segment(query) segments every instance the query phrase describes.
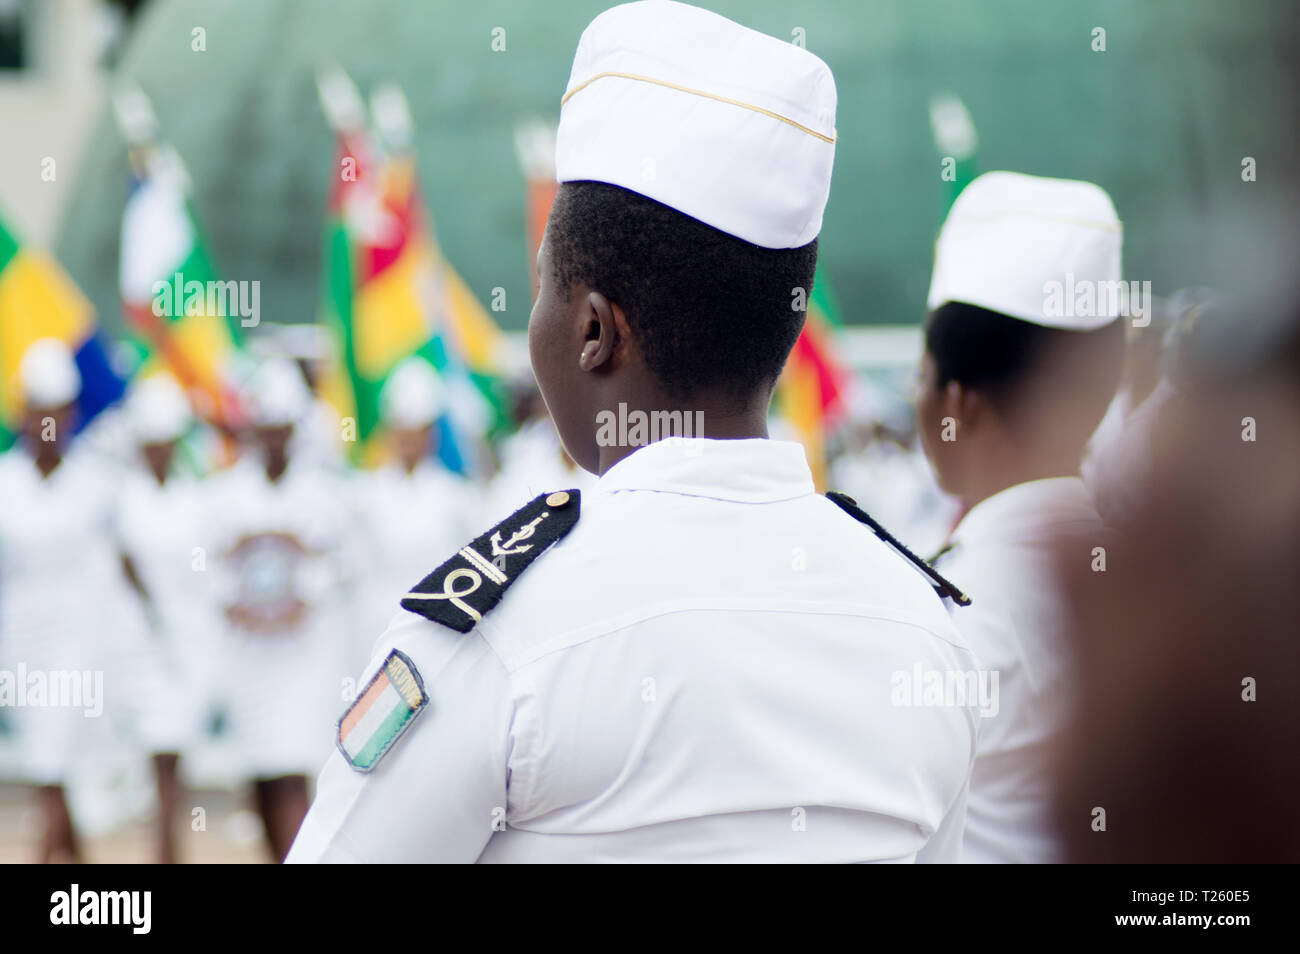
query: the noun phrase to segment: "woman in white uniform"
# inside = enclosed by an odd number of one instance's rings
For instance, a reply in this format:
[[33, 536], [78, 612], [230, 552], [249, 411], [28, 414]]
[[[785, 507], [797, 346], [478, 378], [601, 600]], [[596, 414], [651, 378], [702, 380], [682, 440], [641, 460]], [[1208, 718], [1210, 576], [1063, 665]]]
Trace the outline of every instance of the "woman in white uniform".
[[962, 860], [973, 862], [1049, 862], [1061, 857], [1050, 819], [1050, 755], [1060, 739], [1074, 682], [1063, 638], [1062, 602], [1052, 575], [1052, 547], [1062, 544], [1086, 567], [1107, 543], [1102, 522], [1079, 474], [1084, 449], [1113, 395], [1121, 372], [1125, 330], [1106, 289], [1120, 280], [1120, 224], [1108, 195], [1096, 185], [997, 172], [976, 178], [955, 202], [939, 238], [926, 323], [918, 411], [922, 442], [942, 488], [960, 500], [964, 514], [935, 565], [969, 595], [973, 605], [955, 611], [954, 620], [991, 677], [997, 676], [997, 695], [983, 712], [968, 801]]
[[365, 639], [350, 648], [361, 670], [373, 647], [373, 634], [382, 631], [399, 610], [399, 600], [425, 576], [437, 554], [456, 551], [482, 530], [477, 495], [467, 483], [441, 466], [433, 456], [436, 451], [434, 424], [442, 410], [443, 393], [435, 371], [427, 361], [413, 356], [396, 367], [380, 395], [380, 410], [391, 446], [390, 462], [357, 478], [360, 509], [364, 516], [368, 549], [364, 563], [364, 620], [358, 620], [358, 631]]
[[76, 406], [82, 383], [72, 355], [63, 342], [45, 338], [32, 344], [22, 358], [19, 374], [25, 407], [19, 444], [0, 456], [0, 660], [0, 675], [9, 685], [0, 699], [19, 738], [21, 770], [26, 780], [37, 787], [44, 825], [39, 852], [40, 862], [81, 860], [81, 853], [65, 795], [65, 785], [73, 769], [79, 746], [92, 729], [87, 719], [103, 715], [103, 678], [95, 688], [95, 651], [116, 621], [105, 601], [120, 582], [120, 567], [110, 543], [112, 505], [109, 485], [84, 449], [69, 453], [69, 441], [76, 426]]
[[178, 772], [179, 756], [199, 738], [208, 709], [207, 677], [213, 658], [213, 608], [206, 563], [201, 486], [172, 467], [178, 442], [192, 424], [188, 401], [175, 380], [163, 372], [136, 383], [127, 402], [130, 425], [143, 465], [126, 473], [118, 501], [116, 520], [117, 538], [131, 582], [142, 599], [150, 622], [148, 638], [124, 644], [117, 660], [131, 682], [135, 733], [151, 756], [156, 773], [158, 795], [157, 856], [160, 863], [176, 862], [174, 823], [181, 793]]
[[225, 634], [220, 691], [245, 771], [253, 781], [271, 852], [277, 861], [284, 857], [308, 806], [307, 777], [331, 749], [334, 717], [350, 676], [343, 653], [347, 619], [344, 545], [352, 520], [337, 480], [316, 461], [299, 459], [292, 454], [295, 424], [308, 410], [310, 398], [298, 367], [284, 358], [266, 361], [251, 379], [249, 391], [252, 419], [247, 454], [220, 479], [211, 506]]

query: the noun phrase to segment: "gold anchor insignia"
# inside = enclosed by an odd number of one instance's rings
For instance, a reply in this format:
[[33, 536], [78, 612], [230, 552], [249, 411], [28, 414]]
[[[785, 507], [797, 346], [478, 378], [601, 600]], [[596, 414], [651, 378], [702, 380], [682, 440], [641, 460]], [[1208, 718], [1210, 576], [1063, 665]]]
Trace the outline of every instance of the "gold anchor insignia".
[[504, 556], [524, 553], [532, 548], [532, 544], [518, 545], [522, 541], [528, 539], [534, 535], [537, 525], [544, 519], [549, 516], [549, 512], [543, 512], [540, 516], [522, 527], [502, 545], [500, 531], [494, 532], [490, 539], [493, 556]]

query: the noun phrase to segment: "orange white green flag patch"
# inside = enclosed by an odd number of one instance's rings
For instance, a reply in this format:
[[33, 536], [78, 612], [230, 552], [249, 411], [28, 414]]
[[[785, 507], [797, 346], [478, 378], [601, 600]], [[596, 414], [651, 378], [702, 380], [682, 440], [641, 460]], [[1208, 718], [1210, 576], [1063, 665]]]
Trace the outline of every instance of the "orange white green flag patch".
[[409, 657], [397, 650], [392, 650], [378, 671], [339, 721], [337, 739], [339, 749], [352, 767], [361, 772], [370, 772], [412, 723], [417, 715], [427, 707], [429, 701], [418, 672]]

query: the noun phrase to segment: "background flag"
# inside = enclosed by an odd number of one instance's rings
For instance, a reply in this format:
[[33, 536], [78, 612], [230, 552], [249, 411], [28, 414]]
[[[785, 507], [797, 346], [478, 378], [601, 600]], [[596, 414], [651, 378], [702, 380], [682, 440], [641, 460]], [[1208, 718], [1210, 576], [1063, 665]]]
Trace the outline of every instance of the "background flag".
[[114, 104], [120, 127], [131, 146], [129, 153], [132, 175], [121, 227], [119, 285], [126, 322], [142, 361], [137, 373], [146, 375], [158, 369], [168, 368], [186, 391], [198, 414], [228, 433], [238, 421], [237, 384], [241, 329], [240, 303], [251, 303], [250, 286], [219, 280], [189, 201], [189, 179], [177, 153], [156, 142], [156, 126], [150, 105], [138, 90], [125, 88], [115, 93]]
[[413, 145], [414, 129], [408, 103], [400, 88], [391, 84], [378, 87], [371, 97], [371, 115], [387, 161], [381, 184], [388, 207], [400, 211], [401, 224], [422, 267], [422, 278], [416, 288], [432, 329], [429, 339], [418, 351], [439, 371], [446, 388], [447, 408], [441, 422], [440, 456], [446, 465], [461, 472], [481, 472], [487, 467], [487, 438], [503, 433], [511, 424], [502, 372], [503, 335], [487, 311], [444, 254], [436, 238], [430, 214], [421, 194]]
[[[336, 342], [335, 357], [321, 384], [322, 395], [343, 418], [356, 421], [356, 440], [348, 446], [354, 464], [375, 457], [371, 439], [377, 429], [379, 416], [379, 393], [384, 376], [397, 361], [375, 370], [379, 351], [402, 352], [402, 347], [382, 349], [382, 335], [397, 336], [385, 320], [379, 329], [358, 330], [354, 307], [364, 249], [382, 244], [391, 250], [398, 243], [397, 225], [383, 208], [378, 186], [378, 158], [367, 127], [364, 105], [350, 79], [338, 70], [318, 76], [318, 92], [327, 118], [338, 139], [325, 218], [321, 308], [321, 323], [333, 332]], [[407, 346], [423, 337], [420, 333], [408, 334]]]
[[480, 469], [486, 433], [505, 424], [505, 400], [498, 378], [502, 336], [486, 311], [440, 251], [421, 198], [405, 99], [393, 86], [376, 92], [372, 107], [381, 136], [372, 136], [365, 124], [365, 109], [355, 88], [342, 73], [322, 75], [319, 86], [326, 114], [339, 136], [335, 182], [327, 214], [324, 319], [336, 332], [340, 345], [337, 372], [323, 390], [327, 399], [358, 424], [353, 460], [366, 465], [378, 460], [379, 396], [387, 377], [404, 358], [417, 353], [431, 362], [446, 386], [448, 409], [438, 422], [440, 460], [453, 471], [470, 474]]
[[809, 299], [805, 325], [790, 354], [777, 385], [776, 400], [778, 412], [792, 427], [805, 448], [817, 488], [824, 491], [826, 485], [826, 438], [839, 423], [845, 410], [844, 395], [849, 382], [849, 373], [835, 357], [835, 337], [843, 322], [824, 271], [819, 265]]
[[529, 120], [518, 124], [515, 134], [516, 155], [526, 180], [526, 231], [529, 267], [535, 298], [538, 282], [536, 260], [552, 205], [558, 190], [554, 164], [556, 127], [542, 120]]
[[18, 372], [23, 355], [32, 342], [47, 337], [64, 341], [73, 352], [82, 380], [82, 390], [78, 400], [79, 430], [124, 393], [124, 381], [113, 371], [100, 338], [92, 306], [57, 263], [46, 254], [24, 247], [0, 218], [0, 447], [11, 446], [21, 418], [22, 398]]

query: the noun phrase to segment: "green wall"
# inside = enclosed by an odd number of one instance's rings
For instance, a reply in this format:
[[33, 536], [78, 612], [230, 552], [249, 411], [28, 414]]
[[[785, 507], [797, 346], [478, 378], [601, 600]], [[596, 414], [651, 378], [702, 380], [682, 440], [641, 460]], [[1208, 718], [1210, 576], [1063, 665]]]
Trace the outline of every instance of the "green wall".
[[[1297, 4], [1292, 0], [889, 0], [718, 2], [703, 4], [780, 38], [803, 27], [807, 46], [831, 64], [840, 90], [836, 170], [822, 238], [823, 258], [849, 323], [914, 322], [922, 311], [941, 200], [940, 163], [930, 139], [926, 106], [933, 91], [949, 88], [966, 99], [981, 135], [980, 166], [1095, 180], [1110, 190], [1126, 226], [1127, 277], [1154, 281], [1156, 292], [1203, 281], [1207, 223], [1249, 204], [1277, 207], [1298, 195]], [[506, 287], [508, 307], [498, 318], [506, 328], [523, 328], [530, 307], [521, 179], [513, 153], [513, 123], [523, 115], [555, 116], [581, 28], [607, 4], [598, 0], [516, 2], [449, 0], [222, 0], [157, 0], [142, 12], [120, 67], [153, 97], [165, 136], [177, 147], [193, 175], [199, 213], [225, 277], [261, 281], [264, 320], [310, 320], [318, 300], [322, 208], [333, 162], [332, 140], [317, 103], [313, 80], [317, 64], [338, 62], [363, 86], [391, 78], [405, 86], [418, 123], [420, 172], [442, 242], [451, 259], [482, 299], [497, 285]], [[56, 251], [111, 325], [119, 322], [115, 279], [119, 223], [126, 190], [125, 148], [105, 111], [92, 137]], [[1259, 182], [1241, 182], [1241, 158], [1257, 159]], [[191, 29], [206, 28], [207, 52], [191, 51]], [[1091, 30], [1107, 30], [1107, 53], [1091, 51]], [[506, 28], [506, 52], [491, 51], [492, 28]]]

